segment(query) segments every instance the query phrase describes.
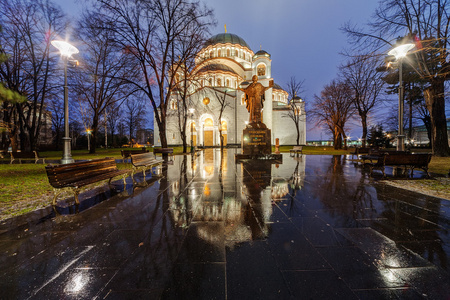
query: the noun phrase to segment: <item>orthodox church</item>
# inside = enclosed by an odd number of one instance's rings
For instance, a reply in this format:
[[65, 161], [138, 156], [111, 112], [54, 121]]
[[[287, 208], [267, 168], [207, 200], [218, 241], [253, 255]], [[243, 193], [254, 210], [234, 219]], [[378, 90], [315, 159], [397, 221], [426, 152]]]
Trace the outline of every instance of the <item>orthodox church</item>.
[[[228, 33], [223, 33], [212, 36], [197, 55], [194, 68], [190, 74], [195, 74], [195, 87], [189, 93], [188, 105], [189, 109], [186, 132], [187, 144], [197, 146], [209, 147], [220, 146], [220, 129], [224, 139], [224, 145], [241, 146], [242, 133], [249, 120], [249, 113], [246, 107], [244, 92], [239, 89], [248, 86], [251, 82], [253, 75], [257, 75], [259, 83], [266, 87], [273, 81], [271, 55], [264, 50], [260, 50], [254, 53], [244, 39], [234, 34]], [[299, 126], [299, 143], [303, 146], [306, 142], [306, 123], [305, 104], [301, 98], [288, 99], [288, 93], [275, 82], [272, 87], [265, 91], [262, 113], [262, 120], [271, 131], [271, 140], [274, 145], [277, 137], [281, 145], [296, 145], [297, 135], [296, 124], [291, 117], [293, 113], [300, 118]], [[177, 105], [180, 95], [175, 91], [169, 103], [167, 114], [167, 140], [169, 146], [181, 145], [182, 143], [178, 122]], [[160, 147], [159, 130], [155, 120], [155, 145]], [[175, 74], [177, 81], [182, 80], [182, 74]], [[289, 103], [295, 103], [295, 110], [290, 107]]]

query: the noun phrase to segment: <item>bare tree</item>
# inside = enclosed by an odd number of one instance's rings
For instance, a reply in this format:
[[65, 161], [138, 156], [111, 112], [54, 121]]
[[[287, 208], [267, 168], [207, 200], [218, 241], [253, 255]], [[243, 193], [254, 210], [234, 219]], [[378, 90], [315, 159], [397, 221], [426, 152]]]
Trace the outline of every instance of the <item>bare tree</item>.
[[118, 127], [120, 119], [120, 110], [118, 106], [114, 104], [111, 104], [106, 110], [107, 117], [106, 121], [109, 128], [109, 132], [111, 137], [110, 142], [111, 140], [111, 144], [112, 148], [117, 146], [115, 135], [116, 129], [118, 129]]
[[170, 74], [175, 74], [191, 54], [186, 52], [185, 47], [181, 47], [187, 35], [192, 34], [192, 28], [197, 28], [195, 32], [201, 39], [208, 34], [208, 29], [212, 22], [212, 11], [202, 6], [197, 2], [192, 2], [188, 0], [97, 0], [106, 11], [105, 17], [108, 22], [116, 24], [113, 29], [115, 36], [115, 40], [123, 49], [127, 49], [129, 55], [135, 59], [141, 76], [127, 80], [138, 90], [142, 91], [149, 100], [155, 115], [155, 119], [158, 127], [162, 146], [167, 148], [166, 125], [166, 115], [171, 96], [176, 85], [175, 78]]
[[289, 101], [290, 110], [286, 113], [281, 116], [283, 117], [287, 117], [293, 120], [295, 125], [297, 134], [296, 145], [300, 145], [300, 123], [305, 120], [306, 115], [301, 113], [304, 109], [304, 103], [297, 101], [301, 99], [299, 96], [306, 91], [303, 89], [304, 81], [305, 80], [299, 81], [294, 77], [291, 77], [287, 85], [287, 91], [289, 95], [290, 103]]
[[125, 125], [128, 129], [129, 137], [129, 141], [133, 147], [133, 140], [136, 136], [136, 131], [142, 126], [145, 119], [145, 106], [142, 100], [137, 97], [128, 97], [124, 104], [123, 110], [123, 114], [124, 112], [122, 119]]
[[374, 56], [369, 54], [354, 56], [350, 61], [340, 67], [340, 71], [342, 76], [352, 90], [353, 92], [353, 104], [360, 118], [362, 127], [362, 147], [365, 147], [368, 133], [368, 118], [370, 113], [372, 113], [377, 104], [381, 102], [380, 95], [382, 93], [384, 82], [382, 78], [382, 73], [378, 72], [376, 68], [380, 65], [380, 61]]
[[328, 85], [326, 85], [322, 91], [320, 96], [315, 95], [310, 114], [318, 126], [324, 126], [329, 129], [333, 137], [334, 145], [334, 149], [342, 149], [342, 141], [344, 141], [344, 147], [346, 148], [347, 137], [345, 133], [345, 124], [351, 117], [354, 111], [353, 104], [353, 96], [349, 85], [346, 83], [334, 80]]
[[51, 114], [52, 130], [54, 134], [54, 141], [55, 147], [57, 150], [59, 146], [62, 141], [64, 121], [64, 103], [60, 100], [62, 99], [52, 97], [48, 101], [47, 108]]
[[[219, 130], [220, 143], [221, 151], [223, 151], [224, 145], [224, 138], [223, 134], [222, 117], [223, 113], [227, 107], [231, 107], [230, 102], [227, 101], [227, 96], [236, 97], [236, 95], [233, 96], [229, 94], [227, 89], [220, 88], [216, 88], [210, 87], [213, 89], [218, 106], [218, 114], [217, 118], [218, 122]], [[214, 111], [217, 112], [216, 108]]]
[[195, 71], [195, 60], [198, 53], [204, 45], [204, 30], [202, 27], [198, 27], [194, 22], [189, 27], [190, 34], [184, 35], [179, 41], [179, 46], [182, 50], [180, 52], [185, 53], [184, 60], [181, 65], [177, 66], [178, 70], [171, 75], [176, 77], [175, 78], [173, 94], [177, 96], [177, 108], [174, 112], [176, 113], [178, 122], [178, 127], [183, 145], [183, 152], [187, 153], [187, 129], [188, 109], [194, 109], [193, 104], [190, 100], [191, 95], [196, 92], [200, 86], [200, 83], [197, 75]]
[[[17, 147], [16, 136], [19, 130], [20, 146], [23, 150], [34, 150], [37, 144], [44, 115], [45, 101], [50, 88], [50, 80], [55, 70], [55, 60], [50, 54], [50, 41], [62, 32], [66, 25], [62, 21], [64, 16], [61, 10], [50, 1], [38, 0], [34, 1], [28, 0], [0, 1], [0, 21], [4, 26], [0, 38], [3, 53], [11, 57], [6, 62], [0, 65], [0, 71], [3, 82], [7, 88], [27, 97], [27, 101], [8, 105], [2, 103], [6, 111], [4, 119], [10, 129], [9, 135], [13, 148]], [[5, 120], [5, 116], [10, 118]]]
[[96, 18], [97, 13], [86, 11], [78, 26], [78, 39], [84, 42], [83, 59], [82, 64], [78, 71], [74, 75], [75, 84], [74, 90], [78, 100], [86, 102], [85, 108], [89, 108], [92, 112], [92, 119], [89, 120], [91, 133], [91, 141], [90, 153], [95, 153], [97, 145], [101, 117], [105, 112], [108, 107], [115, 104], [119, 105], [133, 92], [127, 85], [127, 81], [122, 78], [137, 76], [136, 72], [131, 61], [118, 45], [113, 40], [113, 31], [103, 29], [109, 25], [104, 23], [100, 18]]
[[438, 156], [450, 156], [445, 111], [445, 82], [450, 76], [450, 61], [448, 60], [450, 20], [450, 2], [446, 0], [425, 1], [421, 0], [381, 0], [380, 5], [375, 13], [373, 22], [368, 24], [370, 29], [365, 32], [347, 24], [344, 29], [356, 44], [366, 48], [370, 43], [374, 47], [382, 48], [386, 46], [392, 46], [390, 40], [397, 35], [407, 35], [416, 40], [416, 49], [413, 53], [414, 64], [411, 64], [419, 76], [429, 84], [424, 91], [427, 107], [430, 113], [432, 133], [431, 142], [434, 154]]

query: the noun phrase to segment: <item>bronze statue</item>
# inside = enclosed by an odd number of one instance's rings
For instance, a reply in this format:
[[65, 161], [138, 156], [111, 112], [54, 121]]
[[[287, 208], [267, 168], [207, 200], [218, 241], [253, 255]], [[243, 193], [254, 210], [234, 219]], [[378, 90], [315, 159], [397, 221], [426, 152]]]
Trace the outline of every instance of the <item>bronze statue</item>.
[[264, 94], [266, 90], [273, 87], [273, 80], [270, 81], [268, 87], [264, 87], [261, 83], [257, 83], [258, 79], [257, 75], [252, 76], [252, 82], [247, 88], [243, 89], [239, 88], [239, 90], [243, 91], [245, 94], [246, 107], [250, 114], [249, 123], [262, 123], [261, 109], [263, 108]]

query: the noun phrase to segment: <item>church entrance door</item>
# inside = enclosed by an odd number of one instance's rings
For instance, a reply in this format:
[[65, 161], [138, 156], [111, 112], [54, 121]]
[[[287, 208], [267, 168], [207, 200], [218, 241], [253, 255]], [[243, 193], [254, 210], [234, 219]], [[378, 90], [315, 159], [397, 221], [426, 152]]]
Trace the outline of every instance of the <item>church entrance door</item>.
[[213, 146], [213, 131], [211, 130], [209, 130], [204, 132], [204, 146]]

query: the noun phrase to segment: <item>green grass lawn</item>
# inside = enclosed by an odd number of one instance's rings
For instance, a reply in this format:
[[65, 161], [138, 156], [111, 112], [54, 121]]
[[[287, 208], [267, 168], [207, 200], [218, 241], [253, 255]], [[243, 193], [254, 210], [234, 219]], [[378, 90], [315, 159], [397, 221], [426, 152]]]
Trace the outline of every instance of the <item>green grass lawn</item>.
[[[53, 190], [48, 181], [45, 171], [45, 165], [41, 164], [29, 164], [0, 164], [0, 220], [29, 212], [38, 208], [48, 206], [53, 194]], [[97, 149], [96, 154], [90, 154], [84, 150], [78, 150], [72, 151], [72, 155], [75, 160], [113, 157], [117, 159], [121, 158], [120, 149]], [[313, 155], [344, 155], [349, 154], [352, 150], [335, 150], [330, 147], [313, 147], [305, 146], [303, 152], [304, 154]], [[433, 157], [429, 167], [431, 173], [446, 175], [450, 169], [450, 158]], [[56, 151], [52, 152], [42, 152], [41, 155], [47, 159], [52, 160], [59, 160], [62, 155], [62, 151]], [[131, 169], [131, 163], [117, 163], [118, 169]], [[443, 187], [436, 181], [431, 187], [437, 190], [441, 190], [449, 187]], [[280, 146], [280, 152], [288, 152], [292, 147]], [[174, 147], [174, 154], [182, 154], [182, 147]]]

